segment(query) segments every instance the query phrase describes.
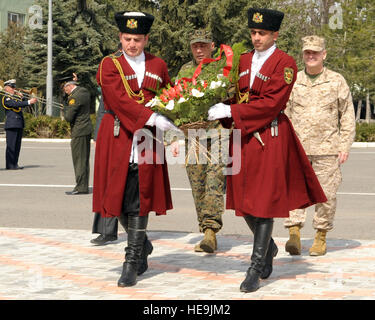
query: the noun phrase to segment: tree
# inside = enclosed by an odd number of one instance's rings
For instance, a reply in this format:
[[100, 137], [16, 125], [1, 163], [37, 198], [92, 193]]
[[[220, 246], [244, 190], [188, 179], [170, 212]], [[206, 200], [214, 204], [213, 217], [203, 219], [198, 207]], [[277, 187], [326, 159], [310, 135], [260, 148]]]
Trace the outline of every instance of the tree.
[[[300, 42], [301, 26], [307, 26], [305, 30], [311, 30], [310, 26], [306, 22], [308, 19], [308, 11], [305, 3], [299, 0], [279, 2], [281, 1], [263, 0], [254, 1], [240, 0], [235, 1], [229, 0], [184, 0], [160, 0], [160, 8], [157, 12], [157, 26], [153, 27], [151, 41], [156, 38], [154, 48], [158, 48], [157, 53], [167, 61], [171, 74], [175, 75], [178, 71], [181, 65], [191, 59], [189, 43], [189, 34], [193, 29], [205, 27], [212, 31], [214, 40], [217, 46], [223, 43], [231, 45], [237, 42], [245, 41], [250, 50], [252, 46], [247, 23], [248, 19], [247, 14], [248, 7], [265, 7], [279, 9], [285, 13], [285, 17], [280, 32], [280, 36], [278, 42], [278, 47], [287, 52], [296, 58], [300, 56]], [[307, 34], [310, 32], [302, 30]]]
[[[102, 1], [88, 0], [83, 3], [76, 0], [69, 0], [65, 1], [53, 1], [53, 62], [54, 96], [61, 96], [60, 87], [61, 83], [60, 79], [71, 76], [73, 72], [78, 74], [80, 83], [84, 86], [89, 89], [93, 97], [98, 96], [98, 88], [95, 77], [99, 62], [106, 55], [116, 50], [118, 41], [116, 37], [117, 28], [110, 22], [113, 15], [113, 8]], [[38, 0], [37, 4], [43, 8], [43, 29], [28, 30], [27, 43], [26, 68], [29, 73], [30, 77], [29, 83], [44, 92], [46, 83], [47, 45], [47, 18], [48, 9], [46, 1]]]
[[322, 27], [322, 35], [326, 38], [328, 51], [327, 66], [343, 75], [348, 82], [355, 100], [367, 100], [366, 107], [369, 111], [370, 96], [375, 97], [375, 71], [373, 66], [373, 62], [375, 57], [375, 6], [372, 0], [359, 0], [355, 1], [345, 0], [340, 3], [342, 15], [342, 28], [332, 28], [332, 25], [328, 24]]
[[0, 78], [4, 81], [14, 78], [17, 79], [17, 85], [21, 87], [26, 84], [26, 73], [23, 65], [25, 53], [24, 44], [25, 28], [14, 23], [12, 23], [4, 32], [0, 34], [0, 50], [2, 57], [0, 61]]
[[[247, 22], [247, 8], [252, 7], [267, 7], [283, 11], [285, 15], [281, 28], [277, 46], [295, 58], [299, 69], [303, 68], [301, 57], [301, 38], [307, 35], [316, 34], [323, 36], [327, 39], [328, 57], [326, 63], [328, 67], [343, 74], [350, 86], [355, 99], [365, 99], [367, 94], [375, 99], [375, 71], [373, 67], [374, 53], [375, 22], [374, 4], [372, 0], [343, 0], [339, 2], [331, 0], [236, 0], [133, 0], [129, 1], [107, 0], [68, 0], [53, 2], [54, 36], [54, 53], [53, 70], [55, 95], [59, 93], [57, 78], [70, 76], [72, 72], [77, 72], [82, 83], [90, 89], [93, 95], [98, 95], [95, 75], [100, 61], [102, 57], [116, 50], [118, 41], [118, 31], [113, 14], [118, 11], [144, 11], [154, 15], [155, 19], [150, 36], [149, 44], [146, 50], [162, 58], [167, 62], [171, 77], [175, 76], [182, 65], [192, 59], [189, 44], [190, 33], [196, 28], [206, 28], [211, 30], [217, 47], [223, 43], [230, 45], [245, 40], [248, 48], [252, 48]], [[26, 66], [27, 76], [21, 76], [25, 69], [18, 71], [6, 67], [11, 71], [18, 72], [18, 77], [28, 79], [28, 86], [38, 86], [41, 90], [45, 90], [47, 45], [47, 22], [44, 18], [42, 30], [29, 30], [24, 47], [16, 46], [23, 56], [26, 49]], [[37, 0], [44, 13], [43, 17], [47, 17], [47, 6], [45, 0]], [[340, 13], [343, 18], [340, 26]]]
[[[246, 11], [250, 6], [247, 0], [229, 1], [231, 0], [214, 1], [198, 0], [192, 1], [162, 0], [157, 14], [157, 26], [153, 29], [151, 33], [157, 41], [157, 45], [153, 46], [158, 48], [157, 53], [167, 61], [172, 76], [176, 75], [182, 65], [192, 59], [190, 52], [189, 38], [192, 31], [198, 28], [205, 28], [212, 31], [213, 38], [217, 46], [223, 43], [230, 45], [248, 38]], [[246, 21], [245, 25], [242, 21]]]

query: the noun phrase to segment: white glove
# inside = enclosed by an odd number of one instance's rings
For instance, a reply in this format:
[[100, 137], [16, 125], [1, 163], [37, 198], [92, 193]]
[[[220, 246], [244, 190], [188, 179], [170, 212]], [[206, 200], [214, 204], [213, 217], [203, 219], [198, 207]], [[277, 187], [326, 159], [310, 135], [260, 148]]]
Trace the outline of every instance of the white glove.
[[208, 110], [208, 120], [215, 120], [224, 118], [228, 118], [232, 117], [230, 105], [227, 105], [223, 103], [218, 103], [214, 105]]
[[149, 119], [146, 123], [146, 125], [155, 126], [159, 129], [163, 131], [173, 130], [178, 131], [180, 130], [169, 120], [165, 117], [159, 114], [155, 113], [149, 118]]

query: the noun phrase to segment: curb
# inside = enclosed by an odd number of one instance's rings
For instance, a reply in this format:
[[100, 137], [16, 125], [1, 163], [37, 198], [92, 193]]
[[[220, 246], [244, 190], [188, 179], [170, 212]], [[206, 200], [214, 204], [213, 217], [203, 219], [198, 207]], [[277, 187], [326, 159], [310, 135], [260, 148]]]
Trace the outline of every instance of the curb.
[[375, 142], [355, 142], [352, 144], [352, 148], [366, 148], [371, 147], [371, 148], [375, 147]]

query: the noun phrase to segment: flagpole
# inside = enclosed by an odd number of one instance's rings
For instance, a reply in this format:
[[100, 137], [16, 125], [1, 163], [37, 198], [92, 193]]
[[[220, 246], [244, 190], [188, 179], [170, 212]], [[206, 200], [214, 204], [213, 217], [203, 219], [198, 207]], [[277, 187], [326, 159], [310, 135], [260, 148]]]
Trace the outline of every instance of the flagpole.
[[52, 0], [49, 0], [49, 7], [48, 24], [48, 28], [47, 55], [47, 69], [46, 90], [46, 101], [47, 99], [46, 108], [46, 114], [50, 116], [52, 116], [52, 111], [53, 89], [52, 67], [52, 38], [53, 32], [52, 28], [53, 24], [52, 17]]

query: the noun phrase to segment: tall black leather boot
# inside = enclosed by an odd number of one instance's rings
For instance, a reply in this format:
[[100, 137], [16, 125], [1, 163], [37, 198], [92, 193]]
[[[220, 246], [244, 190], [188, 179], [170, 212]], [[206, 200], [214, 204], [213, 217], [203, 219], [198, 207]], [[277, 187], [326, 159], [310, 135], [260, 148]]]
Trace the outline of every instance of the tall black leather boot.
[[251, 264], [247, 272], [245, 280], [241, 283], [240, 290], [243, 292], [253, 292], [259, 289], [260, 284], [260, 278], [263, 271], [266, 263], [266, 259], [267, 251], [269, 246], [272, 233], [273, 225], [273, 219], [265, 218], [257, 218], [250, 216], [246, 216], [245, 219], [248, 224], [252, 224], [254, 227], [254, 237], [253, 252], [251, 258]]
[[148, 259], [147, 261], [148, 255], [150, 255], [151, 254], [153, 250], [153, 246], [151, 242], [148, 238], [146, 234], [145, 236], [145, 240], [142, 249], [141, 255], [138, 266], [137, 270], [137, 274], [138, 276], [144, 273], [148, 268]]
[[121, 213], [121, 215], [117, 217], [118, 220], [127, 233], [128, 233], [128, 215], [124, 213]]
[[142, 216], [128, 215], [128, 244], [125, 250], [125, 259], [121, 276], [118, 282], [118, 287], [123, 287], [134, 286], [136, 283], [138, 264], [141, 256], [143, 245], [145, 240], [146, 230], [148, 220], [148, 216]]
[[[266, 261], [266, 263], [261, 275], [261, 279], [267, 279], [271, 274], [273, 270], [273, 258], [277, 255], [278, 251], [278, 248], [274, 241], [272, 237], [271, 237], [269, 245], [267, 252]], [[245, 220], [253, 234], [255, 234], [256, 221], [256, 217], [255, 220], [253, 217], [247, 218], [245, 216]]]
[[261, 275], [261, 279], [265, 279], [269, 278], [273, 270], [273, 258], [277, 255], [278, 251], [278, 248], [274, 241], [272, 237], [271, 237], [268, 248], [267, 252], [265, 265], [263, 271]]
[[[148, 268], [148, 259], [147, 261], [148, 255], [152, 254], [153, 248], [151, 241], [148, 238], [146, 233], [145, 235], [145, 240], [142, 249], [141, 257], [139, 262], [138, 263], [137, 274], [138, 276], [144, 273]], [[127, 233], [128, 233], [128, 216], [124, 214], [121, 214], [118, 218], [118, 219], [120, 223], [124, 228]]]

